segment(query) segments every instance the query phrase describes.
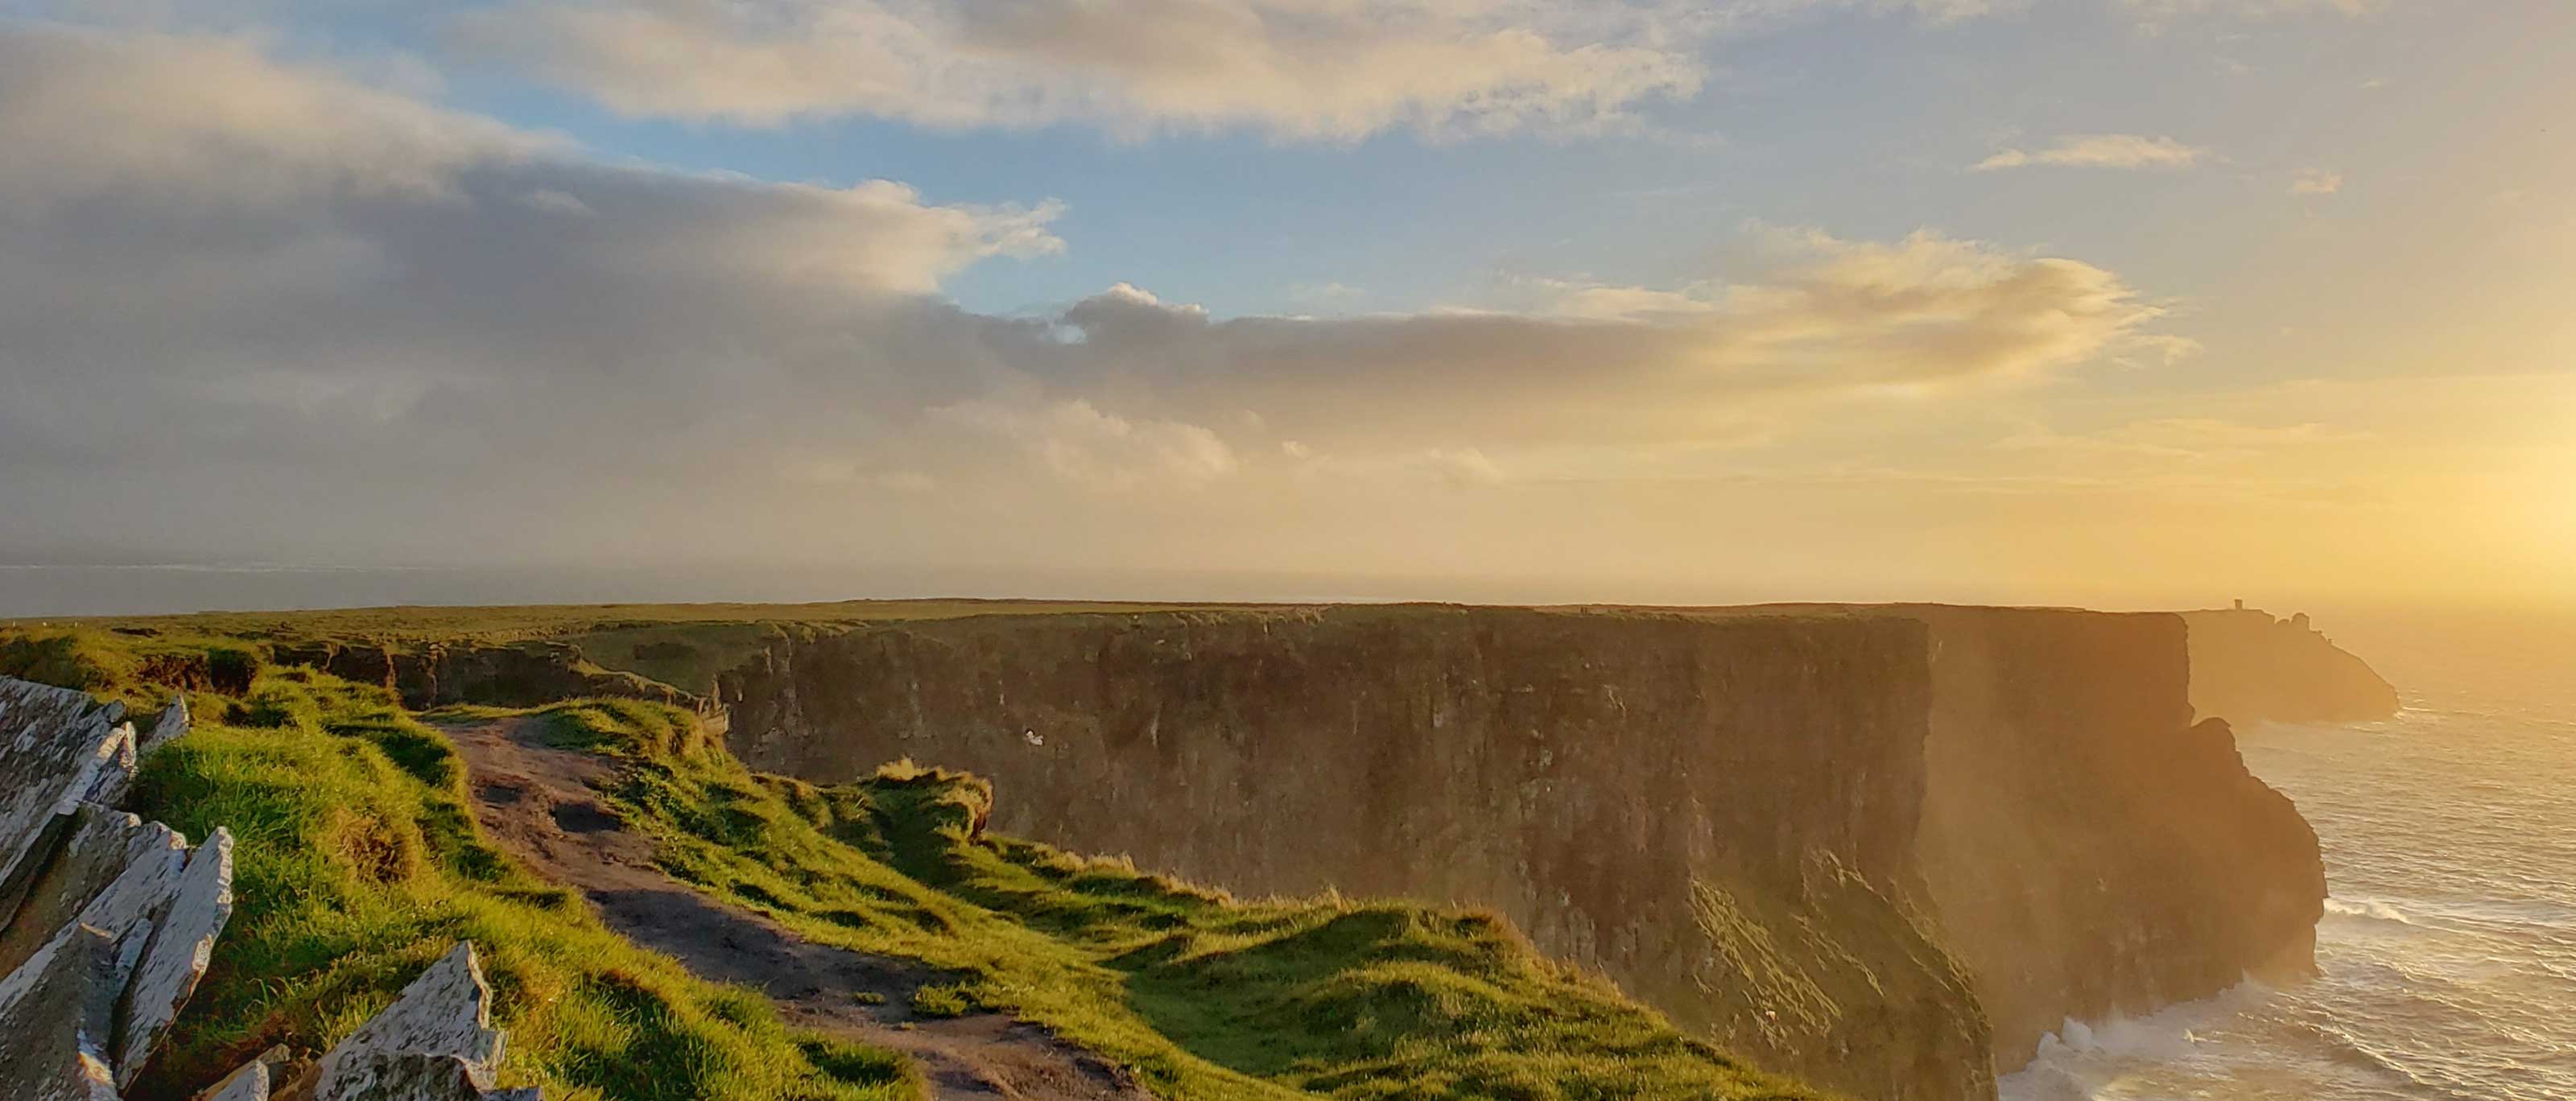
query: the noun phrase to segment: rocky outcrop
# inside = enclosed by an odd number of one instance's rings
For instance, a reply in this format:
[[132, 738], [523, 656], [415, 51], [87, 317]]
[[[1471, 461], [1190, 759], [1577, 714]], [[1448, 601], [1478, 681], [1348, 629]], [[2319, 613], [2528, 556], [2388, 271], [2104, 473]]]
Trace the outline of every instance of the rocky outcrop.
[[307, 1095], [314, 1101], [356, 1101], [373, 1098], [417, 1099], [424, 1101], [535, 1101], [535, 1089], [499, 1091], [490, 1087], [504, 1047], [504, 1034], [490, 1027], [489, 994], [471, 943], [462, 942], [403, 989], [394, 1003], [342, 1041], [320, 1060]]
[[606, 670], [587, 662], [578, 648], [568, 643], [547, 641], [508, 645], [423, 643], [413, 647], [329, 640], [275, 642], [271, 652], [278, 663], [316, 668], [348, 680], [385, 686], [398, 694], [407, 708], [422, 709], [461, 703], [516, 707], [538, 706], [579, 696], [648, 699], [699, 710], [705, 702], [700, 697], [631, 673]]
[[470, 942], [461, 942], [409, 983], [386, 1008], [335, 1045], [317, 1061], [300, 1064], [283, 1047], [271, 1050], [198, 1095], [201, 1101], [539, 1101], [539, 1089], [495, 1089], [492, 1085], [504, 1046], [504, 1034], [490, 1026], [490, 994]]
[[[98, 703], [79, 692], [0, 677], [0, 807], [0, 860], [9, 871], [0, 922], [0, 1101], [112, 1101], [140, 1074], [209, 966], [215, 944], [232, 913], [233, 839], [223, 828], [195, 847], [163, 823], [147, 823], [110, 805], [130, 784], [140, 755], [184, 735], [188, 719], [184, 701], [174, 701], [139, 739], [120, 705]], [[282, 1048], [263, 1056], [199, 1095], [218, 1101], [536, 1101], [537, 1090], [493, 1090], [503, 1035], [489, 1026], [489, 993], [470, 945], [462, 943], [403, 990], [395, 1002], [289, 1083], [290, 1056]]]
[[1673, 611], [1409, 607], [998, 617], [885, 625], [776, 649], [723, 680], [734, 751], [756, 767], [835, 782], [899, 757], [983, 773], [999, 791], [994, 827], [1249, 892], [1400, 894], [1495, 908], [1555, 956], [1606, 972], [1632, 993], [1770, 1067], [1874, 1099], [1991, 1098], [1994, 1065], [2018, 1066], [2061, 1020], [2130, 1012], [2215, 992], [2252, 970], [2295, 974], [2307, 965], [2324, 883], [2313, 836], [2288, 802], [2245, 772], [2224, 725], [2191, 726], [2185, 634], [2177, 617], [2048, 610], [1816, 607]]
[[2179, 621], [2171, 615], [1929, 607], [1898, 609], [1932, 628], [1933, 707], [1925, 756], [1928, 792], [1917, 851], [1945, 943], [1968, 967], [1992, 1026], [1998, 1063], [2008, 1070], [2028, 1062], [2042, 1037], [2068, 1020], [2096, 1021], [2214, 995], [2254, 974], [2285, 980], [2309, 973], [2325, 887], [2318, 840], [2288, 799], [2248, 773], [2224, 722], [2192, 724], [2185, 686], [2193, 674]]
[[[118, 705], [96, 703], [82, 693], [0, 677], [0, 727], [11, 739], [1, 746], [0, 853], [7, 854], [7, 918], [0, 922], [0, 1078], [14, 1098], [114, 1098], [139, 1072], [206, 970], [214, 941], [231, 915], [231, 837], [222, 829], [196, 848], [162, 823], [147, 823], [107, 805], [123, 795], [137, 765], [137, 736]], [[185, 708], [176, 706], [153, 724], [154, 745], [183, 732]]]
[[2190, 702], [2201, 716], [2223, 718], [2233, 722], [2342, 722], [2384, 719], [2397, 713], [2401, 704], [2394, 688], [2361, 658], [2337, 646], [2313, 626], [2305, 613], [2278, 620], [2264, 611], [2241, 607], [2180, 613], [2188, 627], [2191, 668]]

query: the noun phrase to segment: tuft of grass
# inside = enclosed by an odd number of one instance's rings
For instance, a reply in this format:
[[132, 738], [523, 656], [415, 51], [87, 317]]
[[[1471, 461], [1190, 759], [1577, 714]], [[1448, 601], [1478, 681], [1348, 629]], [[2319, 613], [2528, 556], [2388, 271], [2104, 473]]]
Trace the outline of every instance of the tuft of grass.
[[917, 1016], [931, 1018], [951, 1018], [965, 1016], [980, 1009], [970, 987], [963, 983], [933, 983], [922, 985], [913, 992], [910, 999], [910, 1010]]

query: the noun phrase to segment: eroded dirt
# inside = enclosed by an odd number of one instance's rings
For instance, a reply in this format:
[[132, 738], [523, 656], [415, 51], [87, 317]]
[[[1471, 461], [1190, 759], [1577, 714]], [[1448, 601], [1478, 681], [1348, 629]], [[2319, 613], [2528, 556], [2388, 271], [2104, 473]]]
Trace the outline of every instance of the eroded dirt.
[[515, 719], [442, 727], [467, 761], [478, 819], [489, 836], [547, 879], [582, 892], [608, 925], [637, 943], [673, 956], [703, 978], [761, 989], [791, 1025], [905, 1052], [921, 1065], [934, 1099], [994, 1097], [1035, 1101], [1149, 1101], [1127, 1072], [1036, 1025], [994, 1013], [946, 1019], [912, 1017], [908, 1008], [913, 990], [938, 976], [920, 963], [808, 942], [769, 918], [709, 898], [658, 870], [649, 838], [628, 830], [596, 793], [617, 779], [613, 761], [543, 745], [534, 721]]

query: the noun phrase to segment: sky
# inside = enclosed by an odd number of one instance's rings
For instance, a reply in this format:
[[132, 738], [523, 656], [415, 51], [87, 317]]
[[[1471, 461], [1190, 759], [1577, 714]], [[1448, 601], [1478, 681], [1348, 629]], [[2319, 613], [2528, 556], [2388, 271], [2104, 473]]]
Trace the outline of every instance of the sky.
[[1921, 599], [2138, 606], [2331, 601], [2576, 602], [2576, 3], [2363, 0], [669, 0], [398, 4], [370, 0], [0, 0], [0, 568], [627, 571], [653, 600], [745, 594], [683, 578], [803, 577], [795, 595], [895, 595], [908, 586], [990, 594], [1696, 601]]

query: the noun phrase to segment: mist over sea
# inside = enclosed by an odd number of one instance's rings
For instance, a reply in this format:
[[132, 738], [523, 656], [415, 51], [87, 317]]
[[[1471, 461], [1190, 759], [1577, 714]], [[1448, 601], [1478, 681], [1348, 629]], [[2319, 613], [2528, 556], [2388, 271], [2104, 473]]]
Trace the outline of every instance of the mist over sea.
[[2321, 978], [2297, 990], [2246, 988], [2137, 1021], [2094, 1023], [2044, 1047], [2036, 1064], [2005, 1082], [2006, 1101], [2291, 1101], [2568, 1101], [2576, 1098], [2576, 620], [2432, 616], [2320, 625], [2370, 661], [2399, 688], [2407, 710], [2391, 721], [2343, 726], [2261, 725], [2238, 730], [2252, 771], [2293, 797], [2321, 836], [2331, 896], [2318, 932]]

